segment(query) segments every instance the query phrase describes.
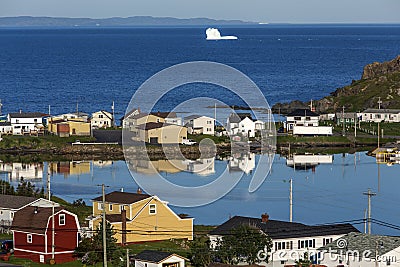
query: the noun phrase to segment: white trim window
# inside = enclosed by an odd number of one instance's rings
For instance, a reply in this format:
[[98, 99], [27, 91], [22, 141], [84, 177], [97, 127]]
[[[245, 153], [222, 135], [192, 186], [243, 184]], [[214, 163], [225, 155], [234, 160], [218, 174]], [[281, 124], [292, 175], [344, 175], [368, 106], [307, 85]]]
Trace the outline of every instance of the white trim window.
[[27, 234], [27, 243], [32, 243], [32, 238], [33, 240], [32, 235], [32, 234]]
[[113, 205], [111, 204], [109, 204], [109, 211], [112, 211], [113, 209]]
[[66, 219], [65, 214], [60, 214], [59, 217], [59, 223], [60, 227], [61, 225], [65, 225], [66, 221]]
[[149, 214], [152, 215], [156, 214], [156, 204], [150, 204], [149, 207]]
[[99, 202], [101, 203], [98, 203], [98, 210], [103, 210], [103, 203]]

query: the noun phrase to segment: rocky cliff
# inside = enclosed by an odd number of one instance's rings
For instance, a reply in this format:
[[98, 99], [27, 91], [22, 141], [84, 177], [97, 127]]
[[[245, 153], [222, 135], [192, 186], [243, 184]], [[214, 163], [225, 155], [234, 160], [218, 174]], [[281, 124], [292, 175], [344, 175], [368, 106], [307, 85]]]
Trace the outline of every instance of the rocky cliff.
[[[313, 102], [313, 106], [315, 107], [317, 112], [322, 113], [340, 111], [344, 105], [346, 112], [355, 111], [360, 111], [369, 108], [378, 108], [378, 101], [381, 100], [381, 108], [393, 108], [400, 109], [400, 56], [390, 61], [381, 63], [376, 62], [365, 66], [360, 80], [354, 81], [349, 85], [338, 89], [322, 99]], [[284, 114], [298, 108], [306, 108], [310, 106], [310, 102], [293, 101], [289, 103], [278, 103], [272, 107], [274, 113], [280, 112]]]

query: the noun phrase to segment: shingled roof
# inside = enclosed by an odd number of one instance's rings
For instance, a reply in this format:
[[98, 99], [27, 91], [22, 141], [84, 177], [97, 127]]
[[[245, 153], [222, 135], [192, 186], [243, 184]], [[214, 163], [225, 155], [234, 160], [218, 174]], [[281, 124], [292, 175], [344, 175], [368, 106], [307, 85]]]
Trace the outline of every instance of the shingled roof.
[[[142, 200], [151, 197], [150, 195], [124, 192], [122, 192], [115, 191], [105, 195], [105, 199], [107, 203], [127, 204], [131, 204]], [[93, 199], [93, 201], [102, 201], [102, 195], [98, 197]]]
[[185, 258], [179, 255], [169, 252], [159, 251], [149, 250], [145, 250], [134, 256], [135, 260], [147, 261], [148, 262], [158, 263], [172, 256], [176, 256], [185, 259]]
[[319, 117], [319, 114], [316, 113], [308, 109], [297, 109], [287, 115], [288, 116], [292, 117], [295, 116], [306, 116], [315, 117]]
[[[52, 207], [40, 207], [28, 206], [15, 213], [11, 229], [13, 230], [27, 232], [32, 233], [43, 234], [45, 233], [49, 217], [52, 216]], [[55, 207], [54, 212], [56, 213], [64, 209], [63, 207]]]
[[308, 237], [314, 236], [335, 235], [347, 234], [351, 232], [360, 232], [350, 224], [337, 224], [329, 225], [311, 226], [300, 223], [280, 221], [276, 220], [269, 220], [265, 223], [262, 222], [261, 218], [244, 217], [240, 216], [235, 216], [230, 219], [210, 232], [209, 235], [225, 235], [230, 234], [231, 230], [242, 225], [248, 225], [259, 229], [273, 239], [289, 238]]
[[37, 198], [33, 197], [22, 196], [6, 195], [0, 195], [0, 208], [13, 209], [19, 209], [37, 200]]
[[12, 118], [36, 118], [48, 116], [48, 114], [46, 114], [38, 112], [18, 112], [16, 113], [9, 113], [9, 116]]

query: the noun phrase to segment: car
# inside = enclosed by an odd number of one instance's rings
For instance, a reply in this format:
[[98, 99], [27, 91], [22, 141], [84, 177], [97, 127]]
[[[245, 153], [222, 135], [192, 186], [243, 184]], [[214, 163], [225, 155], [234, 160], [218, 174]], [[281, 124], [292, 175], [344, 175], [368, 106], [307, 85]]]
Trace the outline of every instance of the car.
[[2, 241], [1, 242], [1, 250], [7, 252], [13, 252], [13, 241], [11, 240], [4, 240]]
[[185, 145], [193, 145], [197, 144], [197, 142], [191, 139], [183, 139], [182, 144]]

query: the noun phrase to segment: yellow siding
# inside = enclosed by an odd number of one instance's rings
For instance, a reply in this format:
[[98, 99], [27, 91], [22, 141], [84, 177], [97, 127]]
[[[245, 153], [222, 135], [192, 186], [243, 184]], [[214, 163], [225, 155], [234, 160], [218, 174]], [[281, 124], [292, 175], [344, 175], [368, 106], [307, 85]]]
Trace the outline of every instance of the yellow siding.
[[70, 129], [70, 135], [86, 136], [90, 136], [90, 123], [85, 122], [73, 121], [68, 121], [68, 122]]
[[[167, 205], [156, 198], [152, 198], [150, 203], [148, 199], [135, 203], [131, 205], [132, 211], [132, 217], [127, 216], [134, 221], [127, 222], [127, 243], [162, 240], [177, 239], [184, 239], [193, 240], [193, 219], [180, 219], [173, 211], [169, 209]], [[117, 238], [117, 242], [121, 244], [122, 237], [121, 233], [122, 225], [121, 223], [113, 223], [113, 228], [118, 233], [113, 237]], [[156, 214], [150, 214], [150, 204], [156, 204]], [[101, 219], [99, 219], [94, 222], [95, 229], [101, 221]], [[97, 210], [97, 205], [93, 208]]]
[[160, 122], [164, 123], [165, 121], [165, 119], [160, 117], [156, 116], [150, 114], [150, 115], [145, 116], [136, 120], [136, 125], [139, 125], [152, 122]]
[[161, 128], [159, 128], [143, 131], [145, 132], [144, 134], [142, 129], [140, 135], [142, 139], [144, 135], [144, 141], [146, 142], [150, 142], [150, 138], [158, 138], [158, 143], [161, 144], [171, 144], [182, 143], [183, 139], [187, 139], [187, 128], [185, 127], [180, 126], [176, 125], [169, 125]]

